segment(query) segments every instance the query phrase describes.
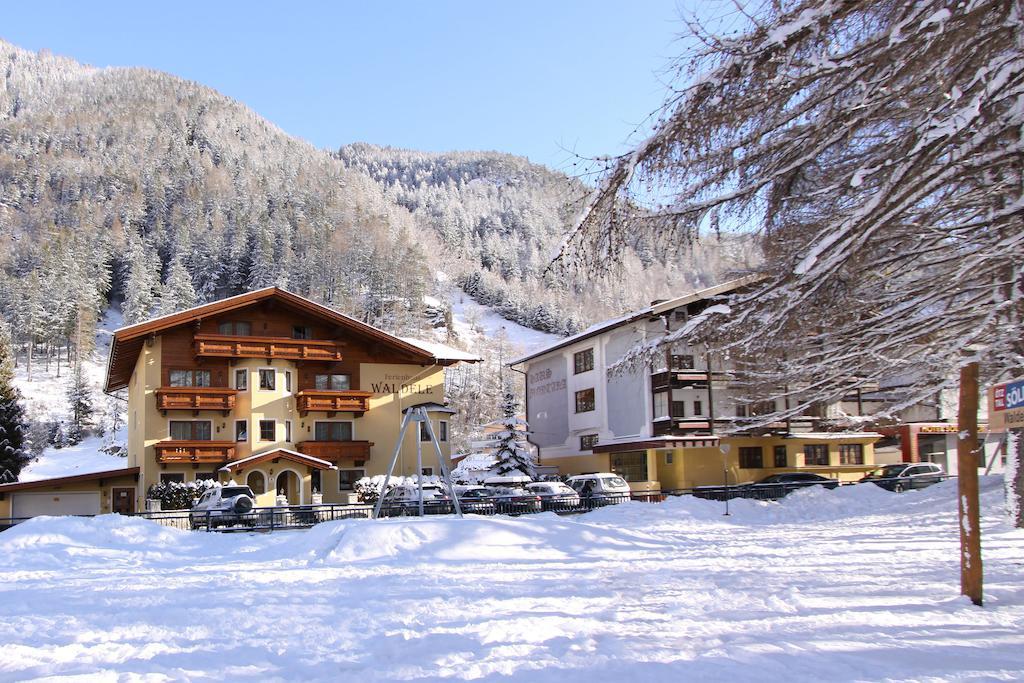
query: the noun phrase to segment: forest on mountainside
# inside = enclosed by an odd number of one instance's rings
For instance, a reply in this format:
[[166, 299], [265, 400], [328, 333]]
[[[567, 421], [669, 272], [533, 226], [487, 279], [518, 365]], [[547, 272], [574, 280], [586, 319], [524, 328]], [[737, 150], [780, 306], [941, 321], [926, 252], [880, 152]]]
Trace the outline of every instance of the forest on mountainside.
[[0, 314], [9, 321], [19, 362], [43, 364], [73, 360], [79, 347], [88, 352], [97, 318], [111, 305], [121, 307], [126, 324], [262, 286], [277, 285], [319, 301], [376, 326], [401, 335], [428, 335], [446, 316], [423, 299], [450, 300], [455, 284], [518, 323], [557, 334], [571, 333], [595, 321], [673, 292], [713, 281], [721, 271], [746, 265], [751, 250], [737, 241], [707, 244], [687, 262], [665, 265], [650, 245], [635, 243], [616, 276], [577, 283], [542, 275], [572, 219], [587, 188], [576, 180], [511, 155], [489, 152], [420, 153], [353, 143], [332, 153], [290, 136], [243, 105], [197, 83], [147, 69], [90, 67], [46, 52], [33, 53], [0, 40], [0, 244]]

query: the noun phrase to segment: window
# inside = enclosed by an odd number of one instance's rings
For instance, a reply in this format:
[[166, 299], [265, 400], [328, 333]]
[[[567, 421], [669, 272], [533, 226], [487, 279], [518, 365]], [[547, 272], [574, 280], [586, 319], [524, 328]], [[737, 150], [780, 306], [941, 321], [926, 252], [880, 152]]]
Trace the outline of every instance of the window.
[[259, 420], [260, 438], [261, 441], [274, 441], [276, 438], [276, 420]]
[[737, 404], [735, 407], [735, 411], [736, 417], [739, 417], [743, 418], [748, 417], [747, 405], [743, 404]]
[[597, 434], [580, 435], [580, 450], [592, 450], [598, 442], [599, 438]]
[[321, 470], [315, 468], [311, 473], [311, 489], [312, 493], [318, 493], [322, 492]]
[[666, 452], [664, 456], [664, 460], [666, 465], [670, 465], [673, 464], [673, 453], [671, 452]]
[[440, 442], [448, 442], [448, 421], [439, 421], [439, 432], [438, 437]]
[[702, 401], [696, 399], [693, 403], [693, 415], [698, 416], [703, 415], [703, 410]]
[[245, 336], [251, 336], [251, 325], [249, 322], [239, 321], [226, 321], [219, 324], [218, 329], [219, 333], [224, 335]]
[[421, 472], [423, 476], [433, 476], [433, 468], [431, 467], [425, 467], [421, 469]]
[[215, 473], [209, 472], [203, 473], [198, 471], [195, 475], [195, 481], [199, 482], [202, 481], [216, 481], [217, 477]]
[[170, 370], [169, 375], [169, 385], [173, 387], [189, 387], [193, 386], [200, 387], [207, 387], [211, 386], [211, 372], [208, 370]]
[[259, 495], [266, 492], [266, 479], [263, 473], [257, 470], [252, 470], [248, 475], [246, 481], [247, 485], [251, 488], [254, 494]]
[[271, 368], [266, 369], [259, 369], [259, 388], [262, 390], [275, 390], [276, 386], [276, 371]]
[[671, 416], [680, 418], [685, 417], [686, 413], [685, 408], [685, 401], [671, 401]]
[[285, 442], [292, 442], [292, 420], [287, 420], [284, 422], [285, 426]]
[[346, 391], [351, 389], [351, 379], [349, 374], [319, 374], [315, 376], [315, 389], [323, 391], [329, 390], [336, 391]]
[[354, 489], [354, 483], [365, 476], [365, 469], [344, 469], [338, 471], [339, 491], [350, 491]]
[[285, 392], [290, 393], [292, 392], [292, 372], [287, 370], [284, 372], [285, 384]]
[[653, 399], [654, 419], [657, 420], [665, 417], [669, 417], [669, 397], [668, 392], [658, 392], [653, 395]]
[[429, 432], [427, 428], [427, 422], [419, 422], [419, 434], [421, 442], [427, 442], [431, 440]]
[[592, 388], [575, 392], [575, 412], [580, 413], [594, 411], [595, 409], [595, 390]]
[[211, 421], [175, 421], [173, 420], [169, 422], [169, 429], [171, 440], [188, 441], [207, 441], [212, 439], [211, 433]]
[[574, 355], [574, 374], [579, 374], [588, 371], [593, 370], [594, 366], [594, 352], [593, 347], [576, 353]]
[[806, 444], [804, 447], [804, 466], [815, 465], [829, 466], [829, 456], [827, 444]]
[[739, 447], [739, 467], [743, 469], [759, 469], [763, 467], [763, 460], [762, 449], [759, 445], [754, 447]]
[[774, 447], [774, 467], [779, 468], [787, 467], [787, 448], [783, 445], [778, 445]]
[[246, 391], [248, 388], [248, 371], [244, 369], [237, 369], [235, 372], [235, 389], [242, 391]]
[[863, 444], [839, 444], [839, 452], [840, 464], [845, 465], [860, 465], [864, 464]]
[[311, 331], [309, 327], [305, 326], [295, 325], [292, 332], [292, 338], [302, 340], [312, 339]]
[[245, 420], [235, 420], [235, 438], [236, 442], [243, 442], [248, 441], [248, 422]]
[[160, 472], [160, 483], [184, 483], [185, 477], [184, 473], [176, 473]]
[[688, 319], [688, 313], [686, 309], [678, 309], [674, 311], [674, 319], [678, 322], [686, 322]]
[[690, 370], [695, 368], [694, 355], [671, 354], [671, 370]]
[[645, 451], [635, 451], [616, 454], [611, 455], [611, 472], [620, 476], [629, 482], [634, 482], [647, 481], [647, 456]]
[[352, 423], [347, 421], [339, 422], [315, 422], [315, 441], [351, 441], [353, 436], [352, 431]]

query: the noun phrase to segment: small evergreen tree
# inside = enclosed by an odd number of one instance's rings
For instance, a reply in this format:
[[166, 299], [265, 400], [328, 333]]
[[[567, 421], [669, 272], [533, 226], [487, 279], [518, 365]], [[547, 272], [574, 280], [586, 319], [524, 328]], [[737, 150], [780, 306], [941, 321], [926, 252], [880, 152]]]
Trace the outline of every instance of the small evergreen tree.
[[494, 455], [497, 473], [503, 476], [520, 474], [536, 479], [536, 464], [527, 443], [527, 423], [517, 416], [518, 406], [514, 391], [510, 382], [506, 382], [503, 398], [503, 417], [501, 421], [502, 430], [492, 435], [495, 444]]
[[24, 436], [26, 428], [24, 411], [21, 405], [19, 393], [13, 384], [14, 374], [10, 332], [6, 321], [0, 320], [0, 472], [7, 470], [16, 477], [30, 459], [25, 450]]
[[64, 433], [64, 440], [67, 445], [73, 445], [78, 443], [82, 440], [86, 428], [90, 426], [94, 410], [93, 409], [91, 390], [84, 375], [81, 362], [75, 364], [72, 381], [68, 388], [68, 397], [71, 419]]
[[180, 257], [176, 255], [169, 264], [167, 278], [160, 291], [159, 313], [165, 315], [194, 307], [197, 303], [197, 296], [191, 278]]

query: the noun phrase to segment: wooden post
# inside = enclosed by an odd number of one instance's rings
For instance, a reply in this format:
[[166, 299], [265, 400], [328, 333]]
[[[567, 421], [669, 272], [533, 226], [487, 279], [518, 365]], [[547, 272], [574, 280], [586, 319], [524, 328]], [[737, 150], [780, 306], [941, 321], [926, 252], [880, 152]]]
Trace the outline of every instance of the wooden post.
[[983, 602], [983, 575], [981, 551], [977, 439], [978, 429], [977, 419], [979, 403], [978, 372], [978, 362], [970, 362], [961, 368], [959, 394], [958, 427], [958, 500], [961, 555], [961, 593], [968, 596], [975, 605], [981, 606]]

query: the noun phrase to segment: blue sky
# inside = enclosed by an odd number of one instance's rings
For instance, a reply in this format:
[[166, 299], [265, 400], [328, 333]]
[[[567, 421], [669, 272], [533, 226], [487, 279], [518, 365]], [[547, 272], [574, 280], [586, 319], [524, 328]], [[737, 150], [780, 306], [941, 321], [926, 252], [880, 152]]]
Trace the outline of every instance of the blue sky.
[[329, 149], [355, 140], [423, 150], [484, 149], [511, 152], [571, 173], [573, 150], [588, 155], [620, 152], [635, 126], [661, 102], [665, 90], [657, 75], [679, 46], [672, 43], [681, 29], [677, 0], [469, 2], [232, 2], [177, 0], [170, 2], [36, 2], [6, 2], [0, 27], [0, 37], [30, 50], [46, 49], [97, 66], [147, 66], [200, 82], [239, 100], [290, 133]]

